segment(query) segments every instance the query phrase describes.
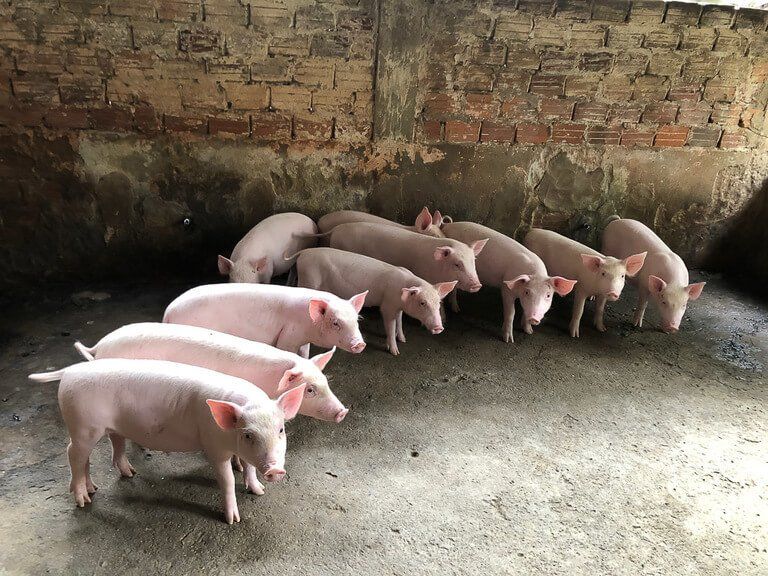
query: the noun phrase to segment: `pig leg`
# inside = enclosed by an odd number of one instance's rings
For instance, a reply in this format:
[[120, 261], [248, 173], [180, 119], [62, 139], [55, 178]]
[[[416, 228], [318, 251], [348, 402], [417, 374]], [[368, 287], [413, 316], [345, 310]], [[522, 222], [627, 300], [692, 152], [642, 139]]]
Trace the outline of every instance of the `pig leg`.
[[125, 438], [119, 434], [113, 433], [109, 433], [109, 437], [112, 447], [112, 460], [113, 466], [117, 468], [120, 472], [121, 476], [130, 478], [137, 472], [130, 463], [125, 453]]
[[70, 440], [67, 450], [71, 473], [70, 492], [74, 495], [77, 506], [82, 508], [87, 503], [91, 503], [91, 496], [97, 489], [90, 480], [89, 473], [89, 459], [91, 451], [98, 441], [102, 434], [91, 430], [90, 434], [87, 432], [79, 436], [73, 436]]
[[605, 332], [606, 328], [604, 324], [604, 312], [607, 299], [605, 296], [601, 295], [597, 299], [596, 307], [594, 317], [594, 324], [597, 330], [601, 332]]
[[501, 291], [502, 295], [503, 311], [503, 326], [502, 330], [504, 342], [514, 342], [513, 327], [515, 312], [515, 301], [516, 299], [509, 289], [502, 287]]
[[449, 299], [450, 297], [450, 303], [452, 312], [456, 313], [460, 313], [460, 308], [458, 302], [458, 289], [454, 289], [450, 294]]
[[240, 522], [239, 512], [236, 499], [235, 488], [235, 481], [229, 457], [211, 459], [214, 466], [218, 483], [223, 497], [225, 518], [228, 524], [233, 524], [233, 522]]
[[643, 323], [644, 315], [648, 302], [648, 293], [641, 290], [639, 291], [637, 307], [634, 316], [634, 326], [641, 328]]
[[574, 302], [571, 321], [570, 324], [570, 335], [573, 337], [579, 337], [579, 331], [580, 323], [583, 313], [587, 295], [577, 289], [574, 296]]
[[380, 310], [385, 327], [387, 343], [387, 348], [392, 355], [399, 355], [399, 351], [396, 338], [397, 328], [397, 314], [383, 307]]
[[255, 467], [251, 464], [245, 463], [245, 468], [243, 472], [243, 476], [246, 490], [254, 494], [261, 495], [265, 495], [265, 488], [258, 480]]
[[521, 326], [525, 333], [529, 335], [533, 333], [533, 329], [531, 325], [527, 319], [525, 315], [524, 314], [521, 318]]
[[402, 324], [403, 312], [401, 309], [397, 314], [396, 319], [397, 339], [401, 342], [405, 343], [406, 339], [404, 335]]
[[243, 464], [240, 458], [236, 455], [234, 455], [231, 460], [232, 465], [238, 472], [242, 472], [244, 471]]

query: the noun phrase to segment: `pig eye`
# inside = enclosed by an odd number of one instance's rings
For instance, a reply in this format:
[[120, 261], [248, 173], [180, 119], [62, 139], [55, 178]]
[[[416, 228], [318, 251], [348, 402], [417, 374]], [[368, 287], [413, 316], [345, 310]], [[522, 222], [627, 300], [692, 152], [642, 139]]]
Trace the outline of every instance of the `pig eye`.
[[314, 387], [308, 387], [305, 392], [307, 396], [313, 397], [316, 395], [316, 391]]
[[623, 280], [625, 278], [625, 274], [622, 274], [621, 277]]
[[526, 295], [530, 295], [530, 290], [526, 289], [525, 294]]
[[284, 427], [281, 426], [279, 430], [279, 434], [283, 434], [284, 432]]
[[244, 435], [245, 439], [250, 440], [252, 440], [252, 434], [248, 433], [245, 433]]
[[421, 307], [425, 307], [426, 306], [426, 302], [425, 301], [421, 301], [420, 304]]
[[459, 263], [455, 263], [455, 267], [457, 268], [461, 268], [461, 264]]
[[333, 326], [337, 328], [341, 327], [338, 321], [339, 320], [334, 320], [332, 323]]
[[606, 273], [604, 271], [600, 274], [604, 277], [606, 276]]
[[548, 299], [552, 297], [552, 294], [551, 293], [547, 293], [546, 295], [546, 299], [547, 297]]

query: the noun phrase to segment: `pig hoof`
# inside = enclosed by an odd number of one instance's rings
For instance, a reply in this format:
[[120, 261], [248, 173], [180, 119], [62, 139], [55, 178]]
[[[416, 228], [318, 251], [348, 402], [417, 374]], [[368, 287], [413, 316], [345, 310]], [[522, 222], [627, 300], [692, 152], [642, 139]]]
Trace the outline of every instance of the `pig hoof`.
[[406, 339], [404, 335], [402, 336], [398, 336], [397, 338], [399, 342], [404, 343], [406, 342]]
[[525, 326], [524, 328], [524, 332], [529, 335], [533, 334], [533, 330], [531, 326]]
[[85, 488], [85, 486], [81, 486], [73, 491], [77, 507], [82, 508], [87, 504], [91, 504], [92, 501], [90, 496]]
[[389, 350], [391, 354], [396, 356], [400, 354], [399, 349], [396, 347], [390, 347]]
[[504, 334], [503, 339], [505, 343], [514, 343], [514, 340], [512, 334]]
[[246, 491], [253, 494], [261, 496], [265, 494], [265, 488], [260, 482], [256, 481], [254, 485], [249, 482], [246, 482]]
[[86, 486], [86, 490], [89, 494], [93, 494], [98, 490], [98, 486], [94, 484], [91, 481], [87, 481]]
[[607, 330], [604, 324], [596, 324], [595, 327], [598, 331], [603, 332], [604, 332]]

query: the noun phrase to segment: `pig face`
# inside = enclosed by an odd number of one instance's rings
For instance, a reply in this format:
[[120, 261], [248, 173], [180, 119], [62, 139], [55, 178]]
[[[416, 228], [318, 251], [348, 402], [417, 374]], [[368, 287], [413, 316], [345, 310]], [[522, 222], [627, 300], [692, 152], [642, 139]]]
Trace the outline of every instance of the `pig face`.
[[593, 288], [595, 294], [605, 295], [609, 301], [618, 300], [624, 287], [626, 277], [633, 277], [639, 272], [643, 265], [647, 252], [630, 256], [623, 260], [614, 258], [583, 254], [581, 256], [583, 264], [592, 276], [590, 284]]
[[527, 321], [532, 325], [538, 325], [551, 306], [554, 293], [564, 296], [571, 292], [576, 283], [576, 281], [557, 276], [553, 277], [523, 274], [511, 280], [503, 282], [506, 286], [520, 302]]
[[362, 352], [366, 345], [360, 332], [358, 324], [358, 315], [363, 306], [368, 290], [353, 297], [348, 301], [338, 302], [331, 302], [321, 299], [311, 299], [309, 307], [309, 314], [319, 333], [320, 341], [316, 343], [320, 346], [331, 348], [336, 346], [348, 352], [357, 353]]
[[666, 333], [674, 333], [678, 331], [689, 300], [696, 300], [701, 294], [706, 282], [697, 283], [684, 286], [668, 284], [662, 279], [653, 275], [649, 275], [648, 280], [650, 294], [660, 314], [662, 322], [662, 330]]
[[445, 237], [445, 236], [441, 229], [440, 225], [442, 222], [442, 217], [440, 217], [440, 222], [436, 222], [430, 213], [428, 208], [424, 207], [414, 223], [414, 229], [418, 232], [429, 236], [441, 238]]
[[297, 364], [285, 372], [278, 386], [278, 391], [289, 389], [300, 384], [306, 385], [299, 413], [303, 415], [321, 420], [339, 423], [344, 419], [348, 411], [331, 390], [326, 377], [322, 371], [330, 360], [336, 349], [334, 348], [329, 351]]
[[242, 259], [235, 262], [220, 255], [218, 258], [218, 266], [221, 274], [229, 277], [229, 282], [265, 284], [270, 283], [272, 277], [273, 267], [271, 260], [266, 257], [246, 259]]
[[232, 402], [210, 399], [206, 401], [217, 425], [223, 430], [230, 432], [233, 436], [234, 453], [251, 464], [270, 482], [280, 481], [285, 475], [284, 469], [286, 446], [285, 421], [292, 419], [298, 411], [304, 392], [305, 385], [301, 385], [284, 393], [276, 400], [258, 404], [250, 404], [242, 406]]
[[440, 301], [455, 288], [457, 281], [450, 281], [436, 284], [427, 288], [416, 286], [402, 289], [401, 298], [403, 311], [410, 316], [418, 320], [433, 334], [439, 334], [444, 330], [440, 313]]
[[489, 239], [474, 241], [470, 246], [471, 252], [464, 250], [458, 250], [451, 246], [441, 246], [437, 248], [434, 253], [435, 260], [441, 265], [443, 274], [447, 277], [451, 277], [457, 279], [457, 287], [461, 290], [472, 292], [478, 292], [482, 286], [476, 271], [475, 260], [476, 257], [481, 251]]

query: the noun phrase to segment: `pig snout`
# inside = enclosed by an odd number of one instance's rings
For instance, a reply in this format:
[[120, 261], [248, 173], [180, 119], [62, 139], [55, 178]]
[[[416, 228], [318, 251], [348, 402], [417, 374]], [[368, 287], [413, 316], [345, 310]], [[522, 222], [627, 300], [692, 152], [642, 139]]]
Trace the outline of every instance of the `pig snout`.
[[355, 354], [360, 353], [365, 349], [366, 345], [367, 344], [363, 341], [361, 340], [357, 342], [350, 345], [350, 351]]
[[444, 329], [442, 326], [436, 326], [432, 328], [431, 327], [430, 332], [435, 335], [442, 333]]
[[342, 422], [349, 411], [349, 409], [345, 408], [341, 410], [335, 415], [334, 420], [337, 424]]
[[528, 321], [529, 323], [534, 326], [539, 325], [541, 320], [540, 318], [534, 317], [533, 316], [528, 319]]
[[608, 300], [612, 301], [616, 301], [619, 299], [620, 295], [621, 294], [614, 290], [610, 291], [606, 294]]
[[269, 482], [277, 482], [281, 480], [285, 477], [286, 471], [282, 468], [275, 466], [270, 466], [264, 473], [264, 478]]
[[679, 330], [679, 326], [671, 324], [663, 324], [662, 329], [665, 333], [669, 334], [673, 334], [678, 332]]
[[478, 278], [476, 278], [471, 280], [470, 281], [467, 292], [473, 292], [471, 293], [477, 292], [481, 289], [482, 285]]

